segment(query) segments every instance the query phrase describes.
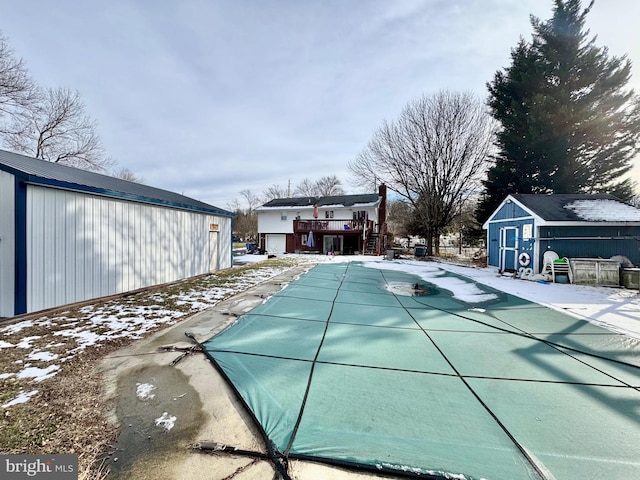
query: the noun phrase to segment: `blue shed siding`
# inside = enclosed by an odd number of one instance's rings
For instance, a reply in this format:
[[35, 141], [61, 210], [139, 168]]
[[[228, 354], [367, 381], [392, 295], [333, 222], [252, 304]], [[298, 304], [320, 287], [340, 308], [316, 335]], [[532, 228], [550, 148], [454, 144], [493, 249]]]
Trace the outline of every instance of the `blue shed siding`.
[[540, 232], [540, 252], [542, 253], [547, 250], [553, 250], [563, 257], [584, 258], [609, 258], [615, 255], [623, 255], [627, 257], [635, 264], [640, 264], [640, 227], [629, 226], [629, 227], [593, 226], [589, 227], [541, 227]]
[[491, 222], [498, 220], [502, 220], [518, 218], [525, 217], [530, 217], [531, 213], [523, 209], [518, 205], [513, 202], [506, 202], [490, 219]]
[[[523, 229], [524, 225], [532, 225], [532, 236], [535, 231], [535, 224], [532, 218], [514, 220], [499, 222], [493, 222], [488, 224], [487, 250], [488, 254], [488, 265], [498, 267], [500, 267], [500, 229], [503, 227], [518, 227], [518, 250], [517, 254], [526, 253], [533, 259], [534, 257], [534, 237], [528, 240], [524, 240], [523, 235]], [[527, 214], [523, 210], [522, 213]]]

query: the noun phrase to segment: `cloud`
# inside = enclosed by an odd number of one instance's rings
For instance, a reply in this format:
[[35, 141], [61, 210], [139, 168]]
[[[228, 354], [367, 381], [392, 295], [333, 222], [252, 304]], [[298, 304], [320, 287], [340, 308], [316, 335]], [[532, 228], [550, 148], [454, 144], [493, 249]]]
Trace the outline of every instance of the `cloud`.
[[[224, 208], [244, 188], [258, 193], [272, 185], [336, 174], [348, 187], [350, 178], [345, 164], [359, 153], [385, 119], [394, 120], [409, 100], [443, 89], [470, 90], [483, 97], [495, 71], [508, 65], [510, 50], [521, 36], [530, 39], [529, 13], [548, 19], [553, 4], [552, 0], [490, 0], [314, 1], [272, 0], [239, 2], [198, 0], [83, 3], [63, 0], [47, 3], [19, 2], [4, 11], [1, 27], [14, 49], [23, 57], [37, 82], [50, 86], [67, 86], [80, 91], [92, 116], [98, 120], [101, 135], [109, 154], [151, 185], [186, 194]], [[640, 2], [622, 0], [618, 2], [596, 2], [587, 22], [615, 55], [627, 52], [637, 65], [640, 61], [640, 46], [635, 21], [640, 14]]]

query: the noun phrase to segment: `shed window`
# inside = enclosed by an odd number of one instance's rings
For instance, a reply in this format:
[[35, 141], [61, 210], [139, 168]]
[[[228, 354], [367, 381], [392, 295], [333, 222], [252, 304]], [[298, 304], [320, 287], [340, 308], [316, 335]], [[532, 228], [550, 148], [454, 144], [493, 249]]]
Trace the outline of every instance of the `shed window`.
[[282, 213], [281, 216], [281, 221], [286, 221], [287, 219], [287, 215], [284, 213]]

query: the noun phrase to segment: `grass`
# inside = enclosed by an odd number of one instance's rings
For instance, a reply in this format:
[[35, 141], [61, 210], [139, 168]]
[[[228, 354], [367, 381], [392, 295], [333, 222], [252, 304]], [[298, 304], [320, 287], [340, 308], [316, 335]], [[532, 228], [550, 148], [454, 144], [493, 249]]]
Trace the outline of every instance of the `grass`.
[[[186, 296], [206, 298], [215, 288], [229, 287], [229, 291], [220, 298], [208, 298], [210, 306], [256, 283], [255, 276], [265, 269], [276, 269], [276, 273], [292, 267], [298, 262], [292, 258], [269, 260], [139, 292], [118, 298], [31, 316], [32, 325], [13, 333], [6, 329], [25, 320], [0, 324], [0, 339], [15, 345], [30, 337], [26, 348], [12, 347], [0, 349], [0, 405], [4, 405], [20, 393], [38, 391], [27, 402], [0, 409], [0, 450], [5, 454], [43, 454], [70, 453], [79, 455], [79, 479], [102, 479], [107, 475], [100, 460], [117, 438], [118, 430], [106, 420], [108, 407], [102, 397], [102, 379], [96, 368], [101, 359], [110, 353], [181, 320], [206, 308], [199, 304], [179, 301]], [[121, 319], [139, 317], [140, 307], [146, 307], [143, 314], [155, 319], [159, 309], [174, 311], [174, 317], [147, 330], [139, 338], [115, 337], [85, 348], [75, 355], [68, 354], [80, 345], [76, 339], [55, 334], [83, 323], [89, 324], [99, 316], [112, 315]], [[48, 363], [29, 358], [28, 354], [39, 350], [57, 354], [59, 358], [54, 362], [61, 367], [54, 376], [37, 383], [28, 378], [19, 378], [14, 372], [27, 364], [44, 368]], [[90, 330], [94, 333], [105, 333], [109, 329], [104, 325], [97, 325]], [[127, 311], [126, 308], [137, 309], [136, 313]]]

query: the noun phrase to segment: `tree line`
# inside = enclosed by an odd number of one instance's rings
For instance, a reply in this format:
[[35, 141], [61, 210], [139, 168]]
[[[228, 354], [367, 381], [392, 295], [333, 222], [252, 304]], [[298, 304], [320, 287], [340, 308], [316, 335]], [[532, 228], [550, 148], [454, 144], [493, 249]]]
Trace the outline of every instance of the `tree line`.
[[521, 40], [511, 51], [511, 65], [495, 73], [493, 80], [487, 83], [488, 99], [481, 100], [468, 93], [444, 91], [410, 101], [395, 121], [383, 123], [357, 158], [348, 164], [350, 171], [362, 186], [383, 183], [403, 201], [405, 206], [394, 206], [394, 210], [405, 219], [397, 228], [408, 234], [420, 235], [427, 239], [427, 255], [437, 254], [440, 235], [457, 223], [472, 236], [482, 233], [480, 227], [508, 193], [610, 193], [631, 202], [636, 185], [626, 177], [640, 148], [640, 98], [628, 85], [631, 75], [631, 61], [626, 57], [610, 56], [607, 47], [598, 47], [585, 26], [586, 18], [593, 5], [593, 0], [583, 9], [580, 0], [555, 0], [552, 17], [547, 22], [531, 16], [532, 41]]
[[234, 221], [234, 233], [244, 240], [253, 240], [257, 238], [258, 230], [256, 208], [274, 199], [294, 197], [319, 197], [344, 195], [345, 191], [339, 178], [335, 175], [328, 175], [315, 180], [305, 178], [296, 185], [292, 190], [290, 186], [285, 187], [275, 184], [264, 190], [260, 196], [249, 189], [245, 189], [239, 192], [242, 199], [235, 199], [226, 207], [238, 215]]
[[131, 181], [142, 181], [126, 168], [116, 169], [117, 162], [107, 154], [98, 134], [97, 122], [87, 114], [85, 105], [79, 92], [65, 87], [41, 87], [33, 80], [24, 62], [10, 47], [8, 41], [0, 31], [0, 136], [3, 146], [9, 150], [47, 161], [104, 173]]

